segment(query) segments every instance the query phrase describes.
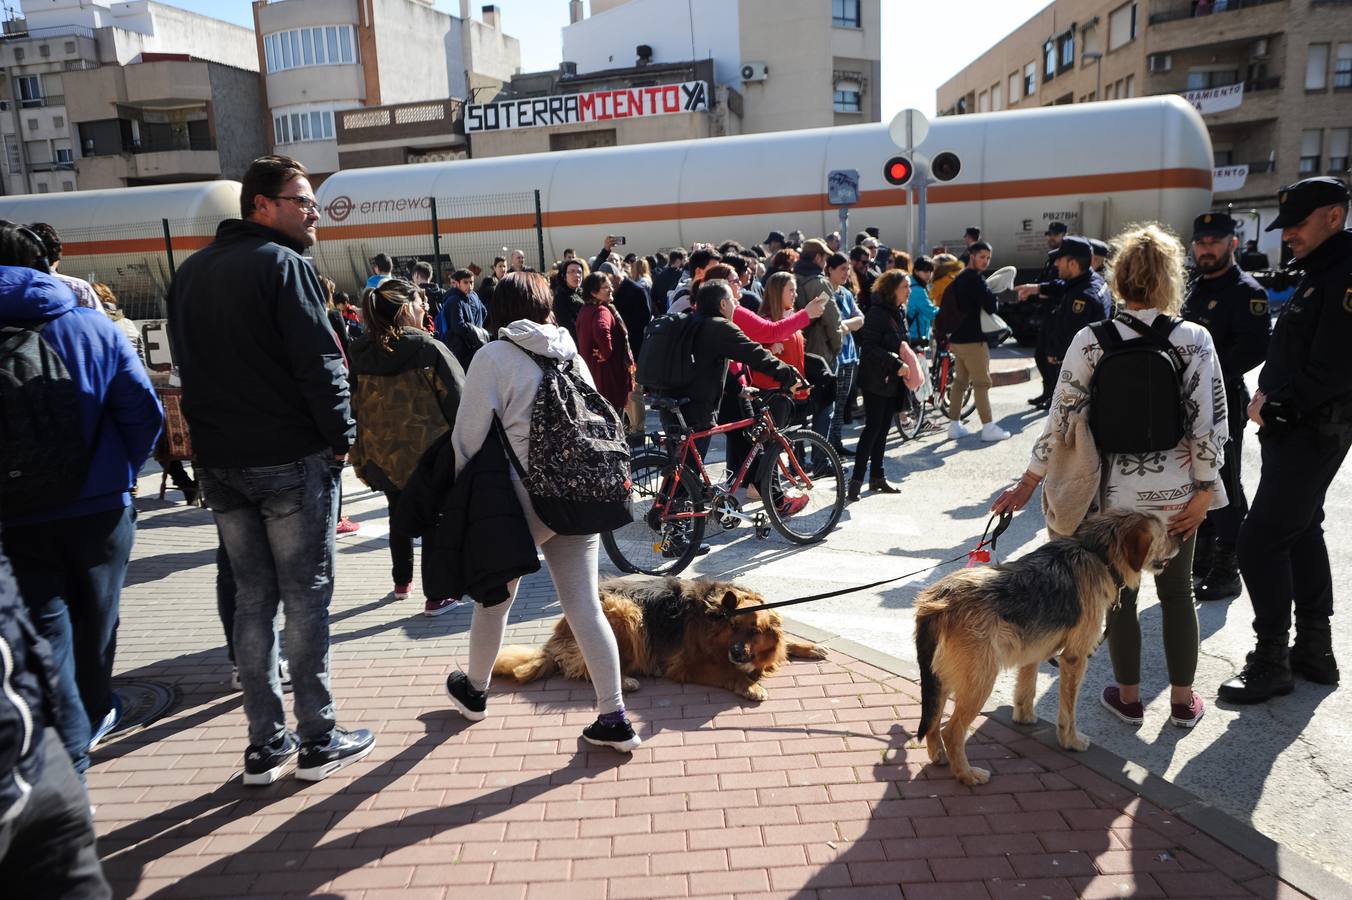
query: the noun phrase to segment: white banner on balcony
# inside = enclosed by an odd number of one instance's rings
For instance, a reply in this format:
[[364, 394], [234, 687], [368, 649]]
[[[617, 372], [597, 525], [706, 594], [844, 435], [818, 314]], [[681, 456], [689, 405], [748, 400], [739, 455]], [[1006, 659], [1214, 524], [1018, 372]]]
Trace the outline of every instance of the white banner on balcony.
[[1213, 192], [1217, 193], [1222, 192], [1239, 190], [1243, 187], [1246, 181], [1249, 168], [1247, 164], [1217, 167], [1213, 170]]
[[1215, 88], [1182, 92], [1181, 96], [1189, 102], [1202, 114], [1212, 114], [1239, 107], [1242, 104], [1245, 84], [1241, 83]]

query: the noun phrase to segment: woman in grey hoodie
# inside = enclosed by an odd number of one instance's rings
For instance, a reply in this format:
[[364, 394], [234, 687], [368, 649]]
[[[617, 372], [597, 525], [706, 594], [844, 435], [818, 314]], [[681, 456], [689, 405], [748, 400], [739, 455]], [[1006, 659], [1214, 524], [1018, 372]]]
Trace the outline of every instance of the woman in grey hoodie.
[[[497, 417], [518, 460], [530, 460], [530, 425], [533, 404], [543, 373], [522, 351], [569, 362], [587, 384], [593, 381], [568, 331], [554, 323], [548, 281], [538, 273], [509, 273], [497, 286], [487, 331], [497, 338], [478, 351], [467, 374], [452, 438], [458, 475], [479, 450]], [[547, 528], [534, 512], [529, 495], [512, 470], [513, 484], [533, 537], [545, 559], [565, 617], [580, 648], [597, 695], [598, 719], [582, 732], [587, 742], [629, 752], [641, 744], [625, 714], [617, 643], [599, 602], [598, 535], [560, 535]], [[492, 668], [503, 641], [509, 611], [520, 581], [509, 583], [509, 601], [489, 607], [474, 606], [466, 671], [453, 672], [447, 679], [447, 692], [454, 706], [469, 720], [483, 720]]]

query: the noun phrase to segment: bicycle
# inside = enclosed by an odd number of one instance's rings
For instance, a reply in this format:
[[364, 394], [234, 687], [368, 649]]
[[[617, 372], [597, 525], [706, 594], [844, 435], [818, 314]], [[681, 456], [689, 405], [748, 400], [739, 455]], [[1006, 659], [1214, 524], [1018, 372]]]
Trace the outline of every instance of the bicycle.
[[[786, 391], [764, 391], [752, 397], [753, 417], [698, 431], [690, 430], [680, 410], [686, 399], [649, 397], [650, 407], [668, 412], [677, 421], [677, 433], [666, 435], [666, 450], [639, 449], [631, 462], [634, 522], [600, 536], [611, 561], [624, 572], [652, 575], [673, 575], [685, 569], [699, 552], [708, 520], [713, 517], [725, 531], [749, 523], [758, 539], [768, 538], [772, 528], [793, 543], [806, 545], [821, 541], [839, 522], [845, 505], [844, 473], [838, 457], [825, 438], [806, 428], [778, 428], [770, 407], [775, 397], [789, 399]], [[726, 483], [711, 480], [695, 442], [745, 428], [752, 439], [752, 451]], [[744, 512], [736, 495], [758, 458], [762, 458], [759, 489], [765, 509], [752, 515]], [[815, 465], [805, 468], [801, 461], [809, 448]]]
[[[935, 359], [930, 364], [930, 381], [931, 389], [926, 399], [921, 400], [914, 391], [908, 391], [899, 400], [898, 408], [894, 416], [894, 424], [898, 434], [903, 441], [909, 441], [940, 428], [940, 423], [931, 420], [931, 412], [937, 413], [939, 417], [946, 419], [953, 388], [952, 374], [956, 361], [946, 342], [935, 342]], [[974, 388], [969, 384], [965, 392], [960, 418], [966, 420], [975, 410], [975, 399]], [[917, 354], [922, 354], [927, 347], [917, 342]]]

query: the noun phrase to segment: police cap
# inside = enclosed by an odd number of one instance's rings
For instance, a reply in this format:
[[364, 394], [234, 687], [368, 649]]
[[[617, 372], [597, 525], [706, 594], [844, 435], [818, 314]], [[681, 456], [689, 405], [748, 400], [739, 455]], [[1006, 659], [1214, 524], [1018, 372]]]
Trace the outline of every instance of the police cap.
[[763, 243], [767, 244], [772, 243], [777, 243], [781, 244], [785, 243], [785, 236], [783, 232], [775, 230], [770, 232]]
[[1193, 240], [1203, 237], [1224, 237], [1236, 234], [1237, 224], [1233, 218], [1227, 214], [1216, 212], [1207, 212], [1195, 218], [1193, 226]]
[[1054, 221], [1049, 224], [1045, 234], [1050, 235], [1065, 235], [1068, 231], [1068, 227], [1063, 223], [1058, 221]]
[[1093, 249], [1089, 240], [1080, 236], [1071, 236], [1067, 235], [1062, 241], [1059, 247], [1048, 254], [1048, 259], [1053, 260], [1064, 257], [1077, 258], [1087, 262], [1092, 259]]
[[1305, 179], [1281, 189], [1278, 194], [1279, 212], [1277, 217], [1264, 231], [1269, 231], [1298, 225], [1317, 209], [1327, 206], [1346, 205], [1349, 199], [1349, 190], [1345, 183], [1336, 178], [1321, 176]]
[[1094, 255], [1106, 258], [1111, 256], [1111, 249], [1107, 243], [1098, 239], [1088, 239]]

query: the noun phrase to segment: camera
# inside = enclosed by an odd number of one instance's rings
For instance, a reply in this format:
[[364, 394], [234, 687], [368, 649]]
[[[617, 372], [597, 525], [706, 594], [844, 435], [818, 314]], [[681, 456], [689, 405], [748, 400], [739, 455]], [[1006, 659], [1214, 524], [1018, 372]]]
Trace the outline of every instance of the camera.
[[626, 240], [625, 236], [619, 235], [611, 235], [610, 240], [616, 245], [622, 245], [626, 244]]

